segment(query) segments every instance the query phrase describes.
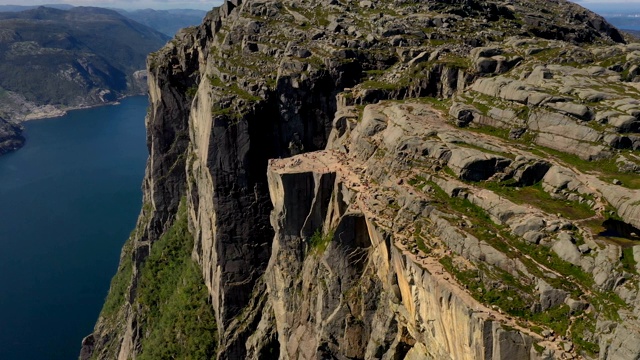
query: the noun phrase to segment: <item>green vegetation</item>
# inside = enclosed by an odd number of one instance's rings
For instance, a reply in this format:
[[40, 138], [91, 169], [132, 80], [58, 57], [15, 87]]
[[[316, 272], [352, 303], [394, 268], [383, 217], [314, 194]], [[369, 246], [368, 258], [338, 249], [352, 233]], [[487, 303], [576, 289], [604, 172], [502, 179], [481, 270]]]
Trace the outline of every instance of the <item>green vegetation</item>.
[[[105, 300], [100, 316], [107, 319], [112, 319], [122, 306], [125, 304], [127, 291], [132, 279], [133, 266], [132, 259], [132, 238], [130, 237], [123, 247], [120, 263], [117, 271], [111, 281], [109, 292]], [[136, 231], [135, 229], [132, 236]]]
[[193, 246], [193, 238], [189, 232], [186, 211], [186, 202], [183, 198], [173, 226], [153, 245], [149, 255], [141, 270], [138, 289], [138, 298], [145, 321], [142, 325], [144, 337], [142, 341], [142, 352], [138, 359], [174, 359], [178, 358], [201, 359], [209, 359], [215, 357], [216, 337], [216, 325], [212, 307], [208, 300], [208, 292], [197, 265], [190, 257]]
[[545, 348], [537, 343], [535, 343], [534, 341], [533, 346], [537, 354], [542, 354]]
[[631, 247], [627, 247], [622, 249], [622, 257], [621, 261], [623, 269], [628, 272], [633, 273], [637, 273], [636, 267], [637, 263], [633, 255], [633, 248]]
[[[391, 92], [405, 90], [415, 87], [422, 87], [425, 79], [429, 77], [433, 70], [439, 66], [452, 69], [465, 69], [471, 65], [468, 59], [449, 54], [438, 61], [434, 61], [422, 62], [409, 68], [398, 74], [400, 77], [392, 82], [379, 78], [387, 71], [377, 70], [372, 70], [366, 71], [367, 80], [363, 81], [359, 86], [365, 89], [377, 89]], [[444, 108], [440, 103], [438, 107], [448, 111], [448, 107]], [[444, 101], [431, 101], [432, 103], [436, 104]], [[451, 103], [449, 99], [446, 103]]]
[[[444, 268], [450, 273], [462, 284], [467, 288], [473, 297], [484, 304], [495, 305], [510, 315], [526, 318], [532, 318], [530, 311], [530, 300], [522, 296], [533, 292], [529, 286], [524, 286], [511, 275], [501, 270], [494, 270], [492, 274], [489, 273], [487, 268], [472, 270], [459, 270], [448, 255], [439, 260]], [[500, 284], [500, 286], [488, 287], [482, 279], [488, 276], [497, 281], [492, 282], [496, 284]]]
[[[481, 126], [477, 127], [468, 127], [470, 131], [477, 132], [500, 138], [511, 144], [524, 143], [528, 146], [530, 152], [543, 158], [554, 157], [571, 167], [575, 167], [582, 172], [589, 172], [598, 174], [599, 178], [604, 181], [611, 182], [615, 179], [620, 180], [624, 187], [632, 189], [640, 189], [640, 177], [636, 173], [620, 171], [616, 162], [611, 159], [606, 159], [591, 161], [582, 159], [576, 155], [537, 145], [535, 145], [531, 135], [526, 135], [516, 141], [509, 138], [509, 129], [505, 129], [488, 126]], [[488, 107], [473, 103], [481, 112], [487, 111]], [[622, 153], [629, 152], [623, 150]], [[522, 113], [527, 110], [521, 110]]]
[[551, 155], [572, 166], [583, 172], [592, 172], [602, 174], [598, 177], [605, 181], [612, 182], [615, 178], [621, 181], [625, 187], [635, 189], [640, 189], [640, 176], [635, 173], [631, 173], [623, 172], [619, 170], [616, 162], [610, 159], [606, 159], [594, 161], [585, 160], [575, 155], [566, 153], [548, 148], [537, 147], [539, 149], [534, 149], [532, 153], [545, 157]]
[[319, 254], [324, 253], [327, 248], [329, 244], [333, 239], [334, 235], [334, 230], [332, 230], [324, 234], [323, 235], [322, 229], [318, 228], [314, 233], [309, 240], [309, 244], [312, 250]]
[[438, 61], [443, 64], [447, 67], [454, 69], [467, 69], [471, 67], [471, 59], [468, 57], [457, 56], [452, 54], [447, 54]]
[[[593, 289], [594, 279], [579, 267], [562, 260], [549, 247], [532, 245], [513, 236], [508, 229], [501, 225], [493, 223], [484, 210], [463, 198], [450, 198], [437, 184], [422, 177], [417, 176], [407, 182], [418, 190], [426, 185], [432, 188], [433, 204], [442, 211], [464, 215], [473, 224], [478, 226], [465, 227], [465, 231], [488, 243], [508, 256], [517, 256], [532, 274], [545, 280], [555, 288], [565, 290], [575, 299], [587, 297], [587, 301], [594, 305], [603, 318], [619, 321], [618, 311], [627, 306], [618, 295], [610, 293], [603, 293]], [[445, 256], [440, 261], [447, 271], [453, 275], [471, 294], [475, 299], [486, 304], [497, 306], [507, 313], [552, 329], [559, 334], [565, 334], [571, 324], [569, 308], [564, 305], [538, 313], [532, 313], [530, 306], [532, 300], [528, 297], [535, 292], [530, 284], [500, 269], [490, 269], [482, 263], [476, 264], [477, 268], [465, 269], [463, 265], [456, 264], [452, 258]], [[628, 269], [635, 268], [630, 247], [623, 255], [623, 268]], [[597, 345], [581, 339], [576, 346], [587, 352], [597, 351]], [[554, 270], [560, 276], [548, 277], [541, 265]], [[425, 245], [421, 237], [415, 237], [417, 246], [421, 248]], [[422, 225], [416, 224], [416, 233], [423, 233]], [[574, 330], [572, 340], [578, 336]], [[524, 257], [517, 254], [528, 254]]]
[[364, 89], [375, 89], [392, 91], [400, 89], [402, 85], [398, 83], [390, 83], [377, 80], [368, 80], [363, 82], [359, 85]]
[[[503, 311], [510, 315], [549, 327], [559, 334], [565, 334], [569, 326], [569, 307], [565, 304], [540, 312], [535, 313], [531, 311], [531, 300], [525, 296], [534, 293], [532, 286], [526, 286], [509, 274], [500, 270], [494, 270], [492, 275], [486, 268], [475, 270], [461, 270], [456, 267], [450, 257], [446, 256], [439, 260], [444, 268], [456, 278], [462, 285], [466, 287], [475, 299], [485, 304], [498, 306]], [[487, 287], [485, 283], [487, 276], [493, 278], [493, 283], [499, 283], [500, 287]]]
[[228, 88], [229, 92], [239, 97], [248, 101], [253, 102], [262, 100], [263, 99], [259, 97], [251, 94], [247, 91], [241, 88], [235, 83], [231, 83], [231, 84]]
[[539, 208], [544, 211], [551, 214], [559, 214], [568, 219], [575, 220], [587, 218], [596, 215], [592, 208], [588, 204], [554, 198], [542, 189], [541, 182], [531, 186], [521, 187], [516, 187], [509, 184], [493, 182], [483, 182], [477, 184], [493, 191], [517, 204], [529, 204]]
[[213, 117], [220, 116], [225, 116], [225, 117], [238, 120], [240, 116], [234, 109], [230, 107], [224, 108], [220, 108], [218, 104], [214, 104], [211, 109], [211, 112]]
[[416, 98], [411, 101], [415, 101], [428, 104], [432, 106], [432, 107], [445, 113], [445, 115], [449, 111], [452, 102], [451, 99], [441, 99], [430, 97], [424, 97], [420, 98]]
[[[453, 212], [466, 216], [473, 223], [481, 226], [466, 227], [465, 231], [486, 242], [506, 255], [514, 255], [514, 250], [518, 250], [522, 253], [530, 255], [535, 262], [523, 257], [518, 258], [526, 264], [529, 270], [538, 276], [545, 277], [536, 263], [543, 264], [557, 271], [565, 277], [573, 279], [586, 288], [590, 288], [594, 280], [580, 268], [561, 259], [547, 247], [532, 245], [516, 238], [503, 226], [493, 222], [485, 210], [474, 204], [465, 198], [450, 197], [432, 181], [425, 181], [433, 190], [434, 198], [441, 204], [440, 209], [444, 211]], [[578, 296], [581, 290], [574, 287], [569, 289], [566, 283], [555, 279], [546, 279], [555, 287], [564, 289]], [[409, 184], [414, 183], [418, 180], [410, 180]]]
[[571, 327], [572, 339], [576, 348], [579, 352], [582, 351], [591, 357], [595, 357], [599, 352], [599, 345], [589, 341], [585, 339], [587, 338], [586, 333], [588, 332], [594, 335], [595, 331], [595, 326], [596, 320], [591, 316], [587, 315], [583, 315], [575, 320]]
[[477, 126], [472, 127], [468, 127], [467, 129], [473, 132], [476, 132], [492, 136], [498, 137], [502, 139], [509, 140], [509, 129], [499, 128], [491, 126]]
[[547, 47], [536, 53], [532, 56], [537, 60], [541, 61], [544, 63], [554, 62], [558, 63], [561, 58], [559, 57], [562, 50], [561, 48], [551, 48]]
[[468, 217], [475, 226], [465, 228], [465, 231], [479, 239], [485, 241], [498, 250], [506, 254], [510, 253], [512, 249], [504, 239], [495, 235], [499, 232], [500, 226], [496, 225], [484, 209], [472, 203], [466, 198], [454, 197], [450, 197], [435, 183], [431, 181], [425, 181], [433, 190], [433, 194], [439, 203], [444, 205], [441, 210], [449, 213], [453, 212]]
[[195, 85], [193, 86], [188, 88], [186, 92], [186, 94], [189, 99], [193, 99], [197, 93], [198, 89], [197, 85]]
[[[544, 265], [563, 275], [559, 278], [546, 278], [545, 280], [553, 286], [560, 289], [567, 291], [577, 298], [584, 293], [583, 289], [575, 286], [568, 285], [567, 279], [575, 281], [584, 288], [590, 288], [593, 284], [593, 279], [579, 267], [560, 259], [549, 247], [535, 245], [521, 241], [514, 240], [511, 244], [521, 252], [528, 255], [536, 262]], [[543, 276], [539, 269], [529, 266], [529, 270], [534, 272], [539, 276]]]
[[558, 334], [566, 334], [570, 321], [569, 322], [570, 312], [568, 305], [562, 303], [562, 305], [533, 314], [529, 316], [529, 320], [545, 325], [554, 330]]
[[211, 87], [224, 87], [225, 85], [225, 84], [218, 76], [212, 75], [207, 75], [207, 78]]
[[422, 234], [422, 225], [419, 221], [415, 225], [414, 238], [416, 242], [417, 248], [425, 254], [427, 254], [431, 253], [431, 249], [425, 242], [425, 240]]

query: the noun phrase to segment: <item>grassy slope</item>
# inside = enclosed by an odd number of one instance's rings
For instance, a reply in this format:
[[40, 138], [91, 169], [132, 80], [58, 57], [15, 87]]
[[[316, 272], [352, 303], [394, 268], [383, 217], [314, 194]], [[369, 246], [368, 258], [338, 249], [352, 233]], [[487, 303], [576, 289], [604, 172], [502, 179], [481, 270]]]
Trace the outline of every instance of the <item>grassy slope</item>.
[[[131, 306], [141, 313], [139, 318], [145, 321], [139, 325], [144, 336], [141, 342], [142, 350], [137, 359], [214, 359], [217, 341], [216, 323], [212, 307], [208, 298], [208, 293], [198, 266], [190, 257], [193, 246], [193, 239], [188, 229], [185, 200], [183, 200], [176, 219], [171, 227], [153, 246], [149, 256], [141, 268], [138, 282], [136, 302]], [[124, 309], [132, 272], [131, 248], [128, 241], [123, 250], [124, 255], [118, 270], [112, 281], [110, 291], [100, 316], [103, 322], [117, 328], [122, 315], [120, 310]], [[118, 338], [114, 340], [113, 346], [107, 346], [111, 352], [117, 351]]]

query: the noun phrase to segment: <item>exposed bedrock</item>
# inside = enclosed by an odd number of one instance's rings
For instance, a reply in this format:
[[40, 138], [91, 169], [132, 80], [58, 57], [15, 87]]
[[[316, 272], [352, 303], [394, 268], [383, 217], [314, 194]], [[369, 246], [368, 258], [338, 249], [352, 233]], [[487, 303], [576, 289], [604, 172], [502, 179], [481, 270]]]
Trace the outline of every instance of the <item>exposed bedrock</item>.
[[[274, 205], [272, 220], [275, 230], [273, 253], [265, 275], [268, 296], [272, 301], [280, 346], [280, 357], [286, 359], [308, 359], [331, 356], [342, 358], [389, 358], [490, 359], [538, 358], [533, 350], [530, 336], [503, 327], [474, 305], [462, 290], [453, 286], [416, 263], [409, 252], [398, 247], [394, 235], [378, 228], [376, 221], [356, 209], [356, 193], [331, 173], [279, 171], [276, 166], [269, 169], [269, 184]], [[314, 235], [310, 236], [310, 230], [315, 228]]]
[[640, 228], [638, 191], [633, 175], [640, 167], [637, 151], [640, 103], [632, 98], [640, 92], [633, 68], [640, 59], [640, 46], [625, 43], [619, 32], [598, 16], [566, 1], [452, 1], [399, 3], [362, 1], [358, 3], [232, 0], [209, 13], [201, 26], [186, 29], [148, 60], [151, 105], [147, 119], [149, 156], [143, 188], [144, 202], [138, 226], [120, 259], [126, 285], [114, 283], [112, 293], [125, 288], [117, 314], [101, 318], [83, 350], [83, 358], [143, 358], [150, 331], [138, 294], [141, 269], [158, 239], [168, 232], [183, 197], [193, 246], [188, 249], [200, 270], [217, 323], [217, 359], [312, 359], [517, 359], [586, 358], [617, 359], [640, 354], [621, 333], [635, 331], [638, 304], [636, 250], [602, 238], [597, 227], [610, 217], [622, 222], [620, 229]]

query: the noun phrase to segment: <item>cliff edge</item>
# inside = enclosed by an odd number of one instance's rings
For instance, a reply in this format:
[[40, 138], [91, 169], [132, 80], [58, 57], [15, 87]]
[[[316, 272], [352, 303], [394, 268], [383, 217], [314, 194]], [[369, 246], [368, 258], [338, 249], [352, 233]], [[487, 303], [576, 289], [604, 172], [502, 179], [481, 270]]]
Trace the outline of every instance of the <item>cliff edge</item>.
[[621, 34], [600, 17], [567, 1], [314, 1], [231, 1], [211, 11], [201, 26], [184, 30], [147, 61], [151, 106], [147, 119], [149, 157], [144, 184], [144, 202], [137, 226], [122, 253], [121, 264], [93, 334], [83, 340], [81, 359], [134, 359], [193, 356], [199, 358], [477, 359], [638, 358], [638, 269], [640, 222], [640, 134], [640, 44], [627, 43]]

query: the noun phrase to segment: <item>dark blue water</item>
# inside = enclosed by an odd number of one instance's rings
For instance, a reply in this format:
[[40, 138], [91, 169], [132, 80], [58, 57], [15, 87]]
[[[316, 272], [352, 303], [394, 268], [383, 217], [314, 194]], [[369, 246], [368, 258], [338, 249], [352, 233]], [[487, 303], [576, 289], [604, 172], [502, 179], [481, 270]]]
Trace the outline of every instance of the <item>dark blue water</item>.
[[141, 185], [147, 153], [145, 142], [144, 118], [147, 105], [147, 97], [136, 97], [123, 100], [121, 105], [74, 111], [63, 117], [25, 123], [26, 146], [17, 152], [0, 156], [0, 359], [77, 359], [82, 338], [91, 332], [117, 266], [121, 247], [133, 228], [141, 205]]

